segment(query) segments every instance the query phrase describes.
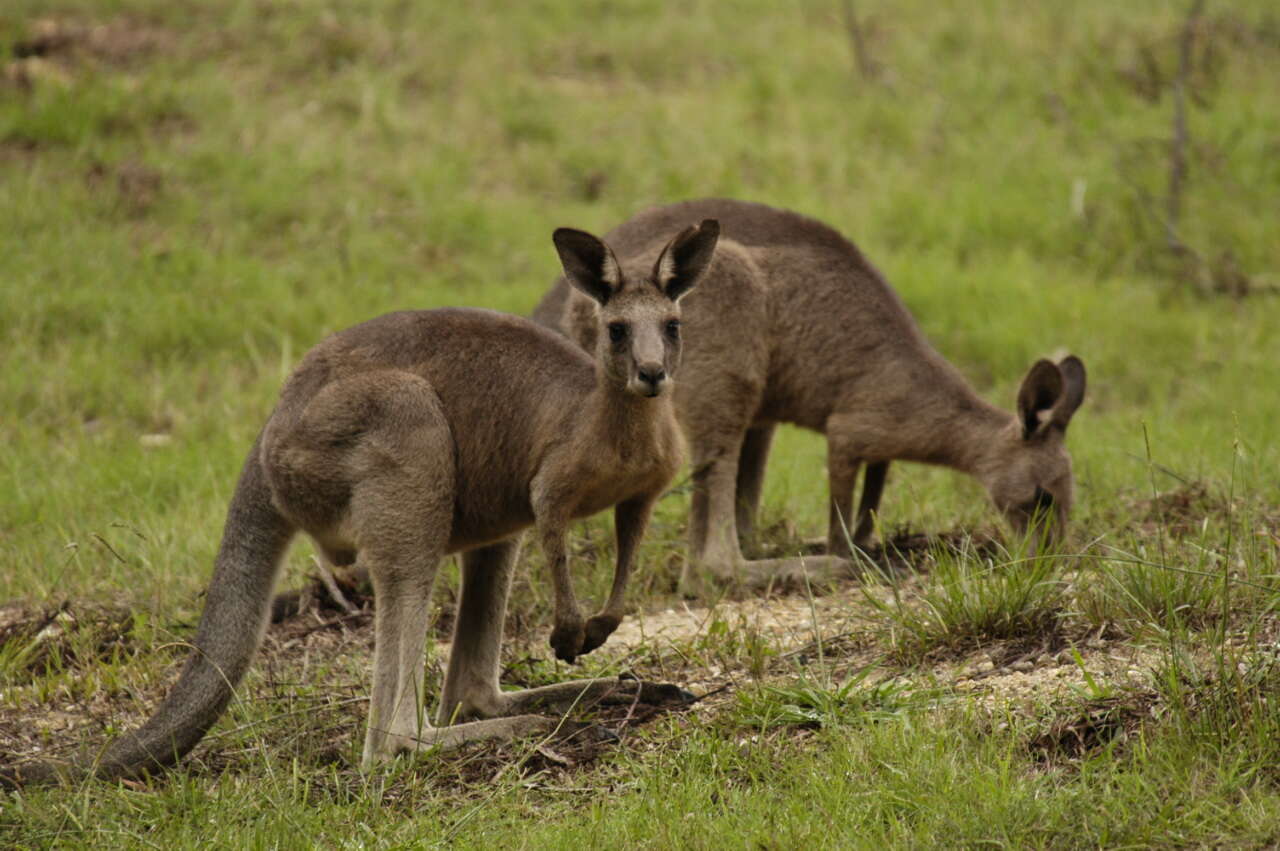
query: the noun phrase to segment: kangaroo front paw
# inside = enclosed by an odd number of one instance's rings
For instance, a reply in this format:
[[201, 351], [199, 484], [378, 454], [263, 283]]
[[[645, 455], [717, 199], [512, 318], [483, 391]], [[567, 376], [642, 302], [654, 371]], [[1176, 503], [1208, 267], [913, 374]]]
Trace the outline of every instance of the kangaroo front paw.
[[604, 644], [607, 639], [619, 626], [621, 618], [610, 614], [602, 613], [593, 616], [587, 620], [585, 628], [585, 636], [581, 651], [582, 655], [588, 653]]
[[586, 634], [583, 622], [579, 620], [556, 624], [549, 641], [557, 659], [570, 663], [574, 662], [578, 656], [585, 652], [583, 648], [586, 638]]

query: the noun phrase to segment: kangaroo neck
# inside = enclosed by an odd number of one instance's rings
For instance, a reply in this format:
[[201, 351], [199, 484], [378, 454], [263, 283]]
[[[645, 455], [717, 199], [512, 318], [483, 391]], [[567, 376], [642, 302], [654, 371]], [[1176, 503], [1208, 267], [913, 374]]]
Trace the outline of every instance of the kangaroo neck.
[[592, 431], [604, 442], [620, 447], [646, 447], [669, 424], [674, 428], [674, 414], [670, 392], [658, 398], [647, 398], [628, 392], [601, 375], [594, 390], [585, 401], [583, 413], [592, 425]]
[[895, 440], [901, 447], [900, 457], [945, 466], [970, 474], [977, 474], [987, 466], [987, 460], [1000, 442], [999, 437], [1013, 424], [1014, 416], [988, 403], [976, 393], [954, 367], [937, 356], [934, 367], [924, 375], [917, 374], [910, 383], [908, 415], [895, 425], [899, 432]]

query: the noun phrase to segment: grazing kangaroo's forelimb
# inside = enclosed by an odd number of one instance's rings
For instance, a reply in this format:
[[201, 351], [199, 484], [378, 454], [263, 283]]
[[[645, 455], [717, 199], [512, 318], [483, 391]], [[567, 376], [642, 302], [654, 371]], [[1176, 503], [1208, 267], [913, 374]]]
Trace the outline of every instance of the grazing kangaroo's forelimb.
[[617, 628], [625, 613], [625, 593], [634, 562], [636, 551], [646, 529], [654, 504], [653, 499], [648, 496], [618, 503], [615, 509], [616, 563], [614, 578], [608, 599], [601, 611], [587, 620], [585, 631], [585, 639], [581, 650], [584, 654], [600, 647]]
[[740, 543], [744, 545], [752, 539], [761, 500], [769, 452], [776, 427], [775, 423], [751, 428], [746, 432], [739, 458], [736, 490], [737, 496], [736, 513], [737, 531]]
[[861, 496], [856, 517], [851, 514], [852, 498], [860, 463], [842, 459], [840, 455], [829, 450], [828, 455], [830, 499], [831, 503], [828, 526], [827, 554], [847, 559], [851, 553], [850, 545], [865, 549], [871, 545], [875, 529], [875, 517], [885, 484], [888, 462], [866, 463]]
[[875, 529], [876, 517], [886, 481], [889, 461], [880, 461], [866, 464], [865, 469], [862, 494], [860, 499], [857, 517], [857, 526], [853, 536], [853, 541], [856, 546], [865, 548], [871, 544]]

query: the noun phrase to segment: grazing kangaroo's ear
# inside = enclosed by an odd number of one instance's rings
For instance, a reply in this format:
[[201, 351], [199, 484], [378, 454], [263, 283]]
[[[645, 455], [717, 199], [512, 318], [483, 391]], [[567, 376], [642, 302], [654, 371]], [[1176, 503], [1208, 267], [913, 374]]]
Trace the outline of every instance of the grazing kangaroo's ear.
[[621, 287], [622, 277], [619, 265], [612, 252], [604, 242], [589, 233], [571, 228], [559, 228], [553, 234], [553, 239], [567, 279], [571, 284], [603, 306]]
[[698, 282], [709, 266], [713, 256], [720, 230], [718, 220], [706, 219], [696, 226], [691, 226], [680, 233], [664, 248], [654, 268], [654, 278], [660, 290], [674, 301], [678, 300]]
[[1068, 355], [1057, 362], [1057, 366], [1062, 375], [1064, 386], [1062, 395], [1052, 412], [1052, 420], [1065, 430], [1071, 418], [1084, 399], [1086, 384], [1086, 371], [1082, 361], [1073, 355]]
[[1053, 410], [1064, 394], [1064, 377], [1058, 365], [1047, 359], [1041, 359], [1034, 364], [1026, 375], [1018, 392], [1017, 403], [1019, 419], [1022, 424], [1024, 439], [1030, 439], [1048, 427]]

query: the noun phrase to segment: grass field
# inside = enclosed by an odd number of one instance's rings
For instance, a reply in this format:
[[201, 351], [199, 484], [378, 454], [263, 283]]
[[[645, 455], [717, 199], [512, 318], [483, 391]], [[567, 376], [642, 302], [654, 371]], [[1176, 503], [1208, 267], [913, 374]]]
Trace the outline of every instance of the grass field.
[[[389, 310], [464, 304], [528, 313], [558, 271], [549, 233], [564, 224], [602, 232], [646, 205], [715, 194], [762, 201], [818, 216], [853, 238], [897, 287], [934, 343], [990, 399], [1007, 408], [1032, 360], [1065, 348], [1089, 365], [1089, 396], [1070, 427], [1079, 505], [1065, 557], [1028, 565], [984, 542], [999, 526], [978, 485], [942, 470], [898, 465], [884, 501], [885, 534], [948, 533], [910, 555], [908, 573], [814, 597], [704, 601], [690, 628], [630, 634], [571, 669], [550, 660], [550, 603], [536, 547], [527, 550], [509, 615], [511, 684], [626, 670], [683, 683], [708, 696], [686, 712], [621, 721], [621, 741], [608, 747], [529, 742], [425, 758], [366, 775], [357, 770], [371, 638], [368, 616], [300, 615], [275, 626], [241, 700], [181, 769], [147, 783], [32, 791], [0, 798], [0, 845], [517, 847], [1258, 846], [1280, 843], [1280, 454], [1275, 437], [1280, 414], [1280, 12], [1264, 0], [1206, 1], [1182, 60], [1188, 3], [836, 2], [469, 2], [229, 0], [8, 0], [0, 10], [0, 597], [0, 738], [0, 760], [100, 742], [144, 716], [167, 684], [195, 621], [237, 470], [292, 364], [325, 334]], [[786, 430], [775, 450], [765, 497], [766, 546], [785, 550], [825, 531], [824, 445], [816, 436]], [[687, 496], [663, 500], [632, 589], [636, 623], [657, 625], [675, 611]], [[579, 584], [598, 599], [607, 587], [611, 524], [601, 516], [579, 530]], [[290, 555], [286, 587], [307, 582], [309, 544]], [[446, 636], [452, 578], [437, 593]], [[1173, 127], [1179, 89], [1187, 112], [1182, 141]], [[1182, 157], [1186, 172], [1171, 204], [1170, 175]]]

